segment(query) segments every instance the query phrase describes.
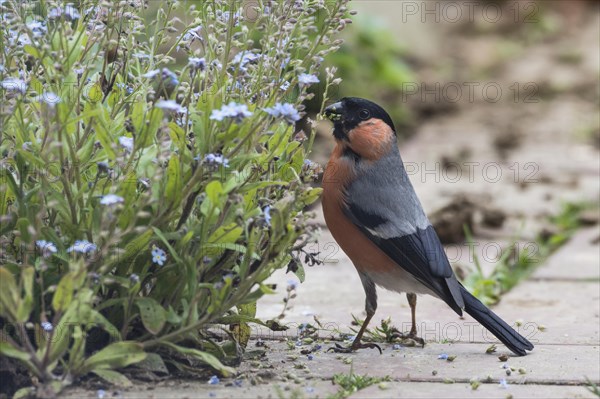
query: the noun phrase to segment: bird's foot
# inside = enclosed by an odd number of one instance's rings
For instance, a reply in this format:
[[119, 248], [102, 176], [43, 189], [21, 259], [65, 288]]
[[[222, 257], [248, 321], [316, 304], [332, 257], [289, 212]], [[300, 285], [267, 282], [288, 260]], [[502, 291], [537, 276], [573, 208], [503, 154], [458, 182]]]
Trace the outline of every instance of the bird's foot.
[[396, 331], [389, 337], [393, 340], [398, 340], [402, 345], [409, 346], [417, 346], [417, 344], [424, 348], [425, 342], [422, 338], [417, 336], [415, 332], [404, 333], [402, 332]]
[[336, 343], [334, 347], [329, 348], [327, 351], [332, 351], [336, 353], [351, 353], [359, 349], [367, 348], [372, 349], [378, 349], [381, 355], [382, 354], [382, 350], [379, 345], [372, 343], [364, 343], [356, 342], [349, 346], [343, 346], [337, 343]]

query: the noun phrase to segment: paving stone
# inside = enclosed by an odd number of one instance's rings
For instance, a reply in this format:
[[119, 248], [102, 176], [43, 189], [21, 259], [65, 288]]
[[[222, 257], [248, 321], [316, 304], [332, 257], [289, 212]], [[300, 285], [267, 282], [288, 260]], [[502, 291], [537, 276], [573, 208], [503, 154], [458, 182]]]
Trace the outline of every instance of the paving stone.
[[[353, 372], [357, 374], [379, 377], [389, 376], [392, 380], [404, 381], [443, 382], [448, 379], [458, 382], [467, 383], [474, 378], [484, 381], [489, 376], [491, 382], [497, 383], [502, 379], [506, 379], [509, 384], [584, 384], [586, 377], [593, 381], [600, 381], [599, 346], [588, 346], [538, 345], [533, 352], [523, 357], [510, 356], [506, 362], [498, 361], [498, 355], [506, 352], [501, 349], [495, 354], [485, 354], [488, 345], [459, 343], [451, 344], [428, 344], [424, 348], [406, 347], [395, 350], [388, 344], [382, 344], [383, 354], [374, 349], [364, 349], [351, 354], [339, 354], [323, 351], [329, 346], [325, 343], [322, 350], [314, 353], [311, 361], [299, 351], [311, 346], [296, 347], [290, 350], [284, 343], [268, 342], [269, 349], [267, 353], [268, 364], [274, 367], [273, 371], [278, 375], [284, 375], [289, 372], [326, 379], [332, 378], [335, 374]], [[438, 359], [440, 353], [457, 356], [452, 362]], [[503, 367], [505, 363], [515, 369], [509, 377]], [[524, 373], [520, 374], [519, 369], [523, 369]]]
[[[105, 398], [135, 399], [202, 399], [207, 398], [252, 399], [261, 398], [266, 399], [288, 397], [311, 398], [325, 398], [335, 393], [338, 389], [331, 382], [318, 379], [304, 380], [298, 384], [292, 381], [270, 381], [253, 385], [247, 382], [241, 387], [231, 386], [225, 386], [229, 381], [223, 379], [219, 385], [210, 385], [205, 382], [200, 382], [188, 380], [171, 380], [150, 385], [136, 384], [136, 388], [122, 389], [106, 389]], [[80, 387], [70, 387], [61, 394], [61, 398], [82, 399], [98, 399], [97, 391], [87, 390]], [[112, 395], [114, 391], [119, 391], [119, 396]]]
[[380, 389], [378, 385], [372, 385], [350, 396], [351, 399], [396, 398], [446, 398], [450, 399], [479, 398], [507, 398], [510, 394], [514, 399], [523, 398], [596, 398], [593, 394], [583, 386], [563, 386], [528, 384], [509, 384], [507, 388], [503, 388], [497, 383], [482, 384], [474, 391], [469, 383], [457, 383], [449, 384], [425, 382], [391, 382], [385, 383], [386, 389]]
[[[135, 389], [123, 390], [121, 394], [123, 398], [198, 398], [212, 397], [223, 398], [281, 397], [276, 387], [280, 387], [285, 397], [291, 396], [294, 390], [306, 397], [326, 397], [336, 392], [338, 388], [330, 383], [334, 375], [349, 373], [351, 369], [356, 374], [377, 377], [390, 377], [393, 382], [389, 383], [390, 391], [368, 390], [354, 397], [398, 397], [395, 392], [402, 392], [410, 397], [440, 397], [440, 392], [448, 393], [448, 397], [461, 397], [460, 393], [475, 397], [503, 397], [509, 393], [523, 397], [539, 391], [538, 397], [546, 397], [545, 392], [555, 392], [553, 397], [572, 397], [576, 394], [586, 397], [585, 391], [568, 385], [585, 384], [586, 378], [600, 384], [599, 346], [584, 346], [540, 345], [528, 355], [523, 357], [511, 357], [505, 362], [498, 361], [497, 354], [485, 354], [486, 344], [428, 344], [423, 348], [403, 347], [396, 351], [390, 344], [382, 344], [383, 355], [376, 350], [366, 349], [350, 354], [338, 354], [325, 351], [329, 345], [324, 344], [322, 349], [313, 353], [312, 361], [299, 352], [312, 346], [308, 345], [289, 349], [286, 343], [278, 341], [267, 341], [266, 357], [257, 362], [249, 361], [243, 363], [237, 370], [243, 375], [254, 375], [261, 370], [269, 371], [274, 377], [254, 386], [245, 379], [242, 387], [226, 386], [231, 380], [224, 379], [217, 385], [210, 385], [205, 382], [185, 380], [169, 380], [150, 385], [138, 384]], [[97, 393], [80, 388], [71, 388], [62, 396], [66, 398], [94, 398]], [[472, 378], [485, 382], [477, 391], [471, 391], [468, 384]], [[452, 362], [438, 359], [441, 353], [457, 356]], [[498, 384], [504, 378], [509, 386], [508, 390], [500, 390]], [[505, 363], [514, 369], [509, 377], [506, 373]], [[539, 390], [534, 390], [540, 384], [549, 384]], [[250, 348], [254, 348], [255, 342], [250, 341]], [[519, 373], [518, 369], [524, 369], [524, 374]], [[445, 385], [449, 380], [455, 383]]]
[[[562, 344], [579, 345], [583, 344], [600, 345], [600, 288], [598, 282], [527, 281], [520, 284], [507, 294], [503, 296], [502, 301], [493, 309], [508, 320], [522, 319], [523, 323], [522, 329], [528, 332], [528, 337], [534, 342], [549, 344]], [[544, 331], [537, 330], [541, 325]]]
[[558, 280], [565, 279], [570, 280], [577, 279], [586, 280], [593, 279], [600, 280], [600, 247], [597, 240], [600, 236], [600, 227], [598, 225], [581, 230], [577, 233], [563, 246], [559, 249], [541, 266], [536, 271], [531, 278], [536, 279], [554, 279]]

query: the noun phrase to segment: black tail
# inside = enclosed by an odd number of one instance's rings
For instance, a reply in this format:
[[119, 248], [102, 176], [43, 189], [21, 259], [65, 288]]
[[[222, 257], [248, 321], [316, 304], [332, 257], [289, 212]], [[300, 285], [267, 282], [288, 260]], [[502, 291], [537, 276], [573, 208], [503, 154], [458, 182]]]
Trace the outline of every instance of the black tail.
[[497, 337], [497, 338], [513, 352], [521, 356], [525, 355], [527, 350], [531, 350], [535, 347], [531, 343], [512, 328], [498, 316], [489, 309], [470, 293], [461, 285], [461, 291], [465, 306], [465, 311]]

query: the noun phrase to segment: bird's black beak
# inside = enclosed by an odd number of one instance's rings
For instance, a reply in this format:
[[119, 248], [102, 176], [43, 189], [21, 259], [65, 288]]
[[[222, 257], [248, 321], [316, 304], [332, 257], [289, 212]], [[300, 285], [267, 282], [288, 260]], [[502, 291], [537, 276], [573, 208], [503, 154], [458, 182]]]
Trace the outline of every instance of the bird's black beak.
[[343, 113], [343, 106], [341, 102], [337, 102], [326, 107], [324, 113], [327, 118], [333, 121], [339, 120], [341, 117]]

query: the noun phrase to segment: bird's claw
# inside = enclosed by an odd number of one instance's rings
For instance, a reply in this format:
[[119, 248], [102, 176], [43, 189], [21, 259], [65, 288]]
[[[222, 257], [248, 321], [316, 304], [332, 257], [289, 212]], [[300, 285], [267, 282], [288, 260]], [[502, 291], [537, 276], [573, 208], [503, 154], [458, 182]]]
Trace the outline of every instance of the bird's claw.
[[[425, 342], [423, 338], [417, 336], [416, 333], [410, 333], [394, 332], [391, 336], [392, 339], [398, 339], [402, 341], [412, 340], [416, 343], [421, 344], [419, 345], [423, 348], [425, 346]], [[413, 346], [415, 345], [411, 345], [409, 346]]]
[[352, 345], [344, 347], [336, 342], [335, 347], [330, 347], [326, 352], [332, 351], [335, 353], [351, 353], [359, 349], [367, 348], [372, 349], [378, 349], [381, 355], [382, 354], [382, 350], [380, 346], [376, 344], [372, 343], [353, 343]]

